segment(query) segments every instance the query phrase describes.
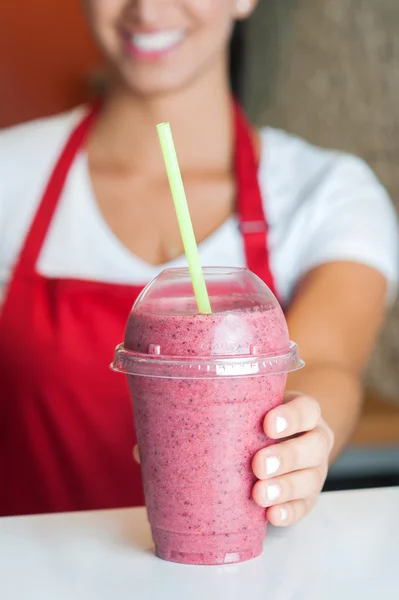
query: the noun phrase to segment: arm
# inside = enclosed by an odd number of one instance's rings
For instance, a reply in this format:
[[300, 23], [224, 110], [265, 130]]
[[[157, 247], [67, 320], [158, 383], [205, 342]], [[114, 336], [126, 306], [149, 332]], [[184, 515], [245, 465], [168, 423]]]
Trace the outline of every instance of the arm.
[[288, 525], [301, 519], [314, 505], [327, 475], [328, 465], [345, 445], [356, 423], [361, 407], [361, 375], [381, 326], [385, 310], [386, 284], [385, 278], [372, 268], [349, 262], [336, 262], [313, 269], [301, 282], [287, 316], [291, 338], [299, 344], [300, 355], [308, 364], [303, 370], [290, 374], [288, 389], [299, 391], [287, 392], [285, 404], [271, 411], [265, 418], [264, 427], [266, 434], [273, 439], [282, 440], [277, 446], [271, 446], [257, 453], [253, 460], [253, 470], [259, 481], [255, 484], [253, 494], [256, 502], [267, 509], [268, 519], [275, 525]]
[[335, 458], [348, 440], [357, 422], [362, 402], [362, 391], [361, 376], [373, 347], [384, 317], [387, 284], [383, 276], [375, 270], [359, 264], [342, 262], [328, 264], [313, 270], [301, 283], [287, 316], [291, 339], [298, 342], [300, 353], [307, 365], [303, 370], [291, 374], [288, 383], [288, 389], [298, 390], [317, 399], [320, 405], [323, 417], [335, 433], [335, 443], [330, 459]]

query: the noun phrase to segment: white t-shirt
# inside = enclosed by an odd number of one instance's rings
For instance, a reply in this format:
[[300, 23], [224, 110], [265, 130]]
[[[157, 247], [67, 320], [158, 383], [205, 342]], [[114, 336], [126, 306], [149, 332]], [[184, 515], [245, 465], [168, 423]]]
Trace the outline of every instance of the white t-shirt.
[[[287, 305], [299, 279], [313, 267], [336, 260], [354, 261], [368, 265], [381, 272], [389, 282], [390, 298], [395, 296], [398, 277], [398, 240], [396, 216], [387, 193], [366, 164], [356, 157], [315, 147], [303, 140], [276, 129], [266, 128], [261, 131], [262, 149], [258, 176], [269, 226], [270, 263], [280, 300]], [[162, 268], [185, 265], [184, 256], [157, 268], [148, 264], [130, 252], [111, 231], [98, 209], [91, 186], [85, 152], [81, 151], [73, 164], [37, 264], [38, 271], [44, 276], [75, 278], [131, 284], [147, 284]], [[65, 114], [17, 126], [0, 132], [0, 302], [12, 274], [13, 268], [57, 158], [73, 128], [84, 112], [79, 108]], [[245, 266], [245, 255], [236, 217], [232, 217], [199, 246], [202, 265]]]

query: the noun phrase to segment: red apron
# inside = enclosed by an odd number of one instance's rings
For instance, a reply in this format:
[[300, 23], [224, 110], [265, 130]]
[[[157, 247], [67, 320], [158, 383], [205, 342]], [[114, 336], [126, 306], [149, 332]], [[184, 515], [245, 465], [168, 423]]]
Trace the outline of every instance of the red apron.
[[[19, 256], [0, 317], [0, 516], [114, 508], [144, 504], [140, 468], [133, 462], [132, 451], [135, 441], [132, 409], [126, 380], [109, 369], [115, 347], [123, 338], [127, 316], [141, 289], [136, 286], [108, 284], [95, 281], [49, 278], [40, 275], [36, 270], [37, 261], [72, 163], [84, 144], [96, 112], [92, 110], [79, 124], [70, 137], [57, 162]], [[236, 172], [238, 192], [237, 210], [244, 239], [247, 265], [274, 290], [267, 248], [267, 228], [258, 181], [257, 163], [249, 126], [240, 110], [235, 108], [236, 141]]]

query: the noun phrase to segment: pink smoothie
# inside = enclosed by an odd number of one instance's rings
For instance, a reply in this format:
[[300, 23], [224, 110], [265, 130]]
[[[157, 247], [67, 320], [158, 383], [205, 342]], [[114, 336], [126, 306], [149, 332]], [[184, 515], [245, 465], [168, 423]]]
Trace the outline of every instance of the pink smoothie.
[[[281, 403], [286, 380], [286, 373], [264, 375], [224, 376], [212, 378], [170, 378], [128, 375], [134, 408], [134, 413], [142, 464], [146, 502], [157, 553], [161, 558], [184, 563], [207, 564], [226, 564], [248, 559], [260, 555], [266, 528], [265, 511], [257, 506], [252, 499], [252, 488], [255, 481], [251, 468], [251, 460], [256, 452], [270, 443], [263, 431], [262, 425], [266, 412]], [[131, 312], [125, 338], [125, 349], [141, 353], [151, 353], [165, 357], [181, 357], [185, 360], [196, 357], [240, 355], [249, 357], [287, 352], [289, 345], [288, 331], [280, 307], [275, 305], [257, 305], [258, 299], [232, 295], [226, 311], [209, 315], [184, 314], [183, 306], [175, 306], [175, 314], [161, 314], [169, 311], [145, 305], [145, 309]]]

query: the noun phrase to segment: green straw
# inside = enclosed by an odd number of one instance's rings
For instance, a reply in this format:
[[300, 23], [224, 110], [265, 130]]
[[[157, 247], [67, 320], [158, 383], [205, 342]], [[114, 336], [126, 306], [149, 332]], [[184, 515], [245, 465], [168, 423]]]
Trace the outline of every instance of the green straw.
[[161, 146], [178, 221], [193, 287], [199, 313], [204, 314], [211, 314], [212, 312], [202, 268], [200, 261], [198, 250], [187, 201], [181, 174], [174, 144], [171, 129], [169, 123], [162, 123], [157, 126]]

